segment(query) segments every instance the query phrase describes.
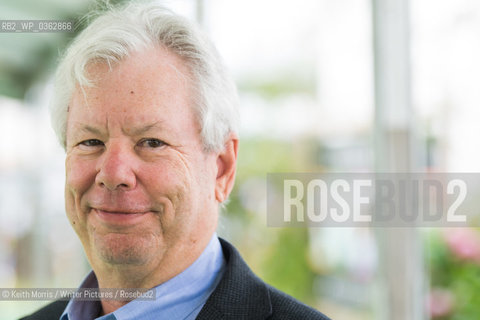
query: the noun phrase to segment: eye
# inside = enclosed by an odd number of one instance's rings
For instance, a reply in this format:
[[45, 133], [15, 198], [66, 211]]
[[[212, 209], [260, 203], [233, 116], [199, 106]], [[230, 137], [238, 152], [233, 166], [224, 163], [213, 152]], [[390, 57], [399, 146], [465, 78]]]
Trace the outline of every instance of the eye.
[[149, 148], [159, 148], [166, 145], [166, 143], [158, 139], [152, 138], [148, 138], [146, 139], [142, 139], [138, 144], [139, 146]]
[[101, 146], [105, 145], [104, 144], [103, 142], [97, 139], [87, 139], [89, 140], [85, 140], [79, 143], [79, 145], [90, 147]]

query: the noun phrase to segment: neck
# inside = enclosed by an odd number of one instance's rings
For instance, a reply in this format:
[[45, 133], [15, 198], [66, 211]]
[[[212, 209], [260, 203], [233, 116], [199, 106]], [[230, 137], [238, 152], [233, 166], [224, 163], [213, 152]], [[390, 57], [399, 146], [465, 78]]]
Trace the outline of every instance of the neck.
[[[159, 285], [169, 280], [182, 272], [197, 260], [204, 250], [212, 237], [202, 239], [202, 242], [189, 246], [182, 244], [180, 248], [171, 248], [165, 250], [163, 254], [159, 254], [160, 258], [156, 257], [150, 261], [142, 265], [112, 264], [103, 262], [95, 264], [91, 263], [97, 277], [99, 288], [135, 288], [150, 289]], [[113, 312], [124, 305], [131, 301], [109, 300], [101, 300], [102, 310], [102, 314], [107, 314]]]

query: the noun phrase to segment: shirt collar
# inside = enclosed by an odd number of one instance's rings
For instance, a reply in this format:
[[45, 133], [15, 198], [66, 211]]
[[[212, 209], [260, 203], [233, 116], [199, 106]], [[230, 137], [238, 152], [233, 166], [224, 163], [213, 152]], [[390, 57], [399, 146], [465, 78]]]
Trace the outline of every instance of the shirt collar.
[[[132, 301], [110, 314], [97, 318], [101, 309], [99, 301], [88, 301], [70, 300], [59, 320], [74, 320], [93, 319], [104, 320], [115, 319], [119, 320], [134, 319], [195, 319], [208, 298], [222, 278], [226, 265], [221, 246], [216, 234], [214, 234], [206, 248], [195, 262], [182, 272], [173, 278], [155, 287], [156, 299], [152, 301], [137, 299]], [[87, 275], [79, 288], [98, 288], [97, 279], [93, 271]]]

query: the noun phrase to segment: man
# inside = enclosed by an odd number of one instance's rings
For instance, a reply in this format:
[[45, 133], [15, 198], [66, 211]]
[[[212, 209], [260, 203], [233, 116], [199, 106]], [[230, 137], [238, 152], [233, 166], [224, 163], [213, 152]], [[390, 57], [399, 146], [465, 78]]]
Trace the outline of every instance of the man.
[[56, 94], [52, 110], [53, 127], [66, 151], [66, 179], [65, 194], [67, 215], [82, 243], [93, 270], [82, 283], [81, 288], [153, 288], [157, 298], [153, 301], [137, 299], [129, 301], [103, 299], [97, 302], [76, 300], [54, 302], [26, 319], [58, 319], [65, 320], [100, 319], [328, 319], [321, 314], [265, 284], [252, 273], [233, 247], [215, 235], [219, 204], [226, 200], [234, 184], [238, 145], [237, 126], [237, 102], [233, 83], [227, 76], [213, 47], [196, 29], [183, 19], [153, 4], [131, 4], [121, 8], [113, 9], [96, 19], [71, 45], [58, 68]]

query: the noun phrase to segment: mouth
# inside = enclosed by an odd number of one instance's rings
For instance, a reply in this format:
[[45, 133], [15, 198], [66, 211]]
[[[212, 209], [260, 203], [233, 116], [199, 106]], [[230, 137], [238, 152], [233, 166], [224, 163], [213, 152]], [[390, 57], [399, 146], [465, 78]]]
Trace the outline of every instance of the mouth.
[[98, 209], [92, 208], [92, 211], [98, 218], [102, 223], [111, 226], [116, 226], [120, 227], [131, 226], [139, 223], [147, 216], [152, 212], [148, 211], [139, 211], [141, 212], [133, 211], [110, 210]]

